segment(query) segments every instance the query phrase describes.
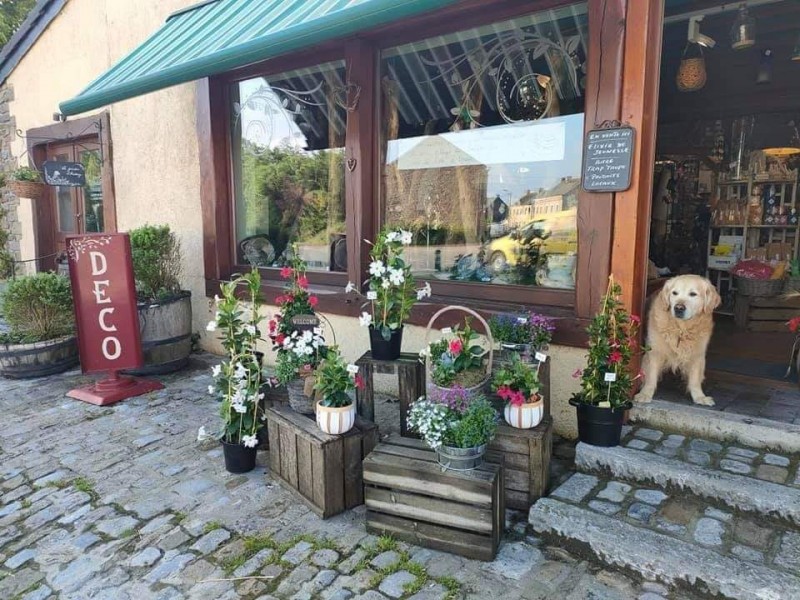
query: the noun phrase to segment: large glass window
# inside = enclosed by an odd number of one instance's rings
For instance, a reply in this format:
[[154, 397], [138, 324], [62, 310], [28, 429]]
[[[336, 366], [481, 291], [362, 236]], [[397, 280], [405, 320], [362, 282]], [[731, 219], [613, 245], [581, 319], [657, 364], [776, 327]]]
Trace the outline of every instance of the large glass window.
[[412, 230], [415, 242], [408, 254], [417, 276], [434, 279], [493, 284], [574, 289], [577, 260], [577, 207], [581, 168], [588, 17], [585, 3], [384, 50], [381, 57], [382, 122], [382, 162], [381, 193], [384, 222]]
[[348, 102], [352, 102], [351, 92], [346, 85], [344, 62], [338, 62], [266, 77], [258, 77], [232, 85], [232, 139], [237, 255], [239, 263], [269, 267], [283, 265], [295, 244], [311, 270], [346, 271], [344, 151]]

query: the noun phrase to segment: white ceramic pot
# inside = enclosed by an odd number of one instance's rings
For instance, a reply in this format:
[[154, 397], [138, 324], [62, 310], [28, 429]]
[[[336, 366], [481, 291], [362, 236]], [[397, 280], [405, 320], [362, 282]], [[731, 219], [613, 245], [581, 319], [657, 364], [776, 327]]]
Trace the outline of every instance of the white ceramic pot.
[[515, 428], [522, 429], [529, 429], [537, 426], [542, 421], [544, 414], [544, 404], [542, 396], [538, 395], [536, 401], [515, 406], [510, 403], [506, 405], [504, 412], [505, 419], [508, 424]]
[[356, 416], [356, 408], [354, 402], [347, 406], [338, 408], [332, 407], [326, 407], [319, 403], [316, 406], [316, 420], [319, 427], [324, 433], [335, 435], [343, 434], [350, 430], [354, 425]]

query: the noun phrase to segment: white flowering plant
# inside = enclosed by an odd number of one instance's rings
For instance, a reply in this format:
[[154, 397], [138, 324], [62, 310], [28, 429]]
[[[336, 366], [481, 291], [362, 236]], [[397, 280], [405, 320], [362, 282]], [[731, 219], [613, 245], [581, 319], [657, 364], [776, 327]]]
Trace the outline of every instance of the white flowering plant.
[[[417, 289], [410, 265], [404, 260], [403, 249], [412, 243], [413, 235], [410, 231], [398, 229], [385, 229], [373, 244], [370, 254], [369, 278], [366, 284], [367, 290], [365, 308], [369, 307], [368, 311], [362, 312], [359, 321], [362, 326], [367, 326], [378, 330], [387, 342], [391, 337], [392, 332], [400, 329], [408, 318], [415, 302], [431, 296], [431, 288], [428, 283]], [[349, 282], [345, 290], [349, 293], [355, 291], [355, 286]]]
[[[209, 388], [209, 393], [221, 399], [220, 414], [224, 422], [221, 441], [232, 444], [240, 444], [253, 449], [258, 444], [257, 435], [262, 425], [260, 402], [263, 398], [261, 365], [256, 353], [256, 345], [260, 337], [259, 325], [262, 319], [259, 314], [260, 303], [259, 298], [261, 280], [257, 268], [248, 273], [240, 275], [221, 286], [222, 297], [215, 297], [216, 310], [215, 319], [208, 323], [207, 331], [218, 331], [227, 356], [222, 363], [211, 368], [214, 382]], [[241, 285], [246, 288], [246, 304], [236, 295]]]
[[363, 380], [359, 374], [359, 369], [357, 365], [347, 364], [337, 346], [329, 348], [325, 358], [321, 362], [317, 370], [315, 388], [321, 398], [321, 405], [333, 408], [342, 408], [352, 404], [352, 397], [348, 394], [358, 388], [362, 388], [364, 384]]
[[425, 443], [434, 450], [443, 445], [458, 448], [472, 448], [484, 445], [493, 439], [496, 432], [498, 419], [497, 414], [489, 401], [483, 396], [472, 399], [459, 390], [454, 393], [431, 390], [427, 397], [422, 397], [412, 404], [409, 410], [407, 421], [409, 428], [419, 434]]
[[325, 345], [325, 339], [321, 328], [317, 327], [312, 330], [301, 331], [295, 330], [282, 339], [276, 360], [276, 376], [277, 382], [284, 385], [298, 377], [307, 377], [312, 375], [322, 360], [327, 354], [328, 350]]

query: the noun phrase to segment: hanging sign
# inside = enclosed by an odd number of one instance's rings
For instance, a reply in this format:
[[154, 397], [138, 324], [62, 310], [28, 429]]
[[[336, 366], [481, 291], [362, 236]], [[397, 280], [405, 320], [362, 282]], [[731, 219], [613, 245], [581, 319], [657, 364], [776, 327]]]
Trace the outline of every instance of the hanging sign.
[[44, 179], [47, 184], [53, 186], [78, 187], [82, 187], [86, 184], [85, 169], [83, 164], [76, 162], [54, 161], [45, 161], [43, 165]]
[[84, 373], [109, 372], [109, 378], [92, 385], [69, 392], [69, 396], [95, 404], [104, 405], [164, 387], [158, 382], [118, 376], [120, 370], [141, 368], [143, 361], [129, 235], [122, 233], [101, 233], [67, 237], [66, 242], [81, 365]]
[[585, 141], [583, 171], [583, 188], [590, 192], [615, 192], [628, 190], [631, 184], [632, 159], [634, 148], [634, 129], [630, 127], [617, 127], [589, 131]]

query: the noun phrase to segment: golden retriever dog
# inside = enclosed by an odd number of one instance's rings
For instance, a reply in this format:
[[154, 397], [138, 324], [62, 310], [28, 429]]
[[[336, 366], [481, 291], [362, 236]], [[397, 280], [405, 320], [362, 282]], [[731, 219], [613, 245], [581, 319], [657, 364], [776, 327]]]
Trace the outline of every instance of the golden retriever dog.
[[713, 399], [705, 395], [702, 388], [705, 372], [706, 352], [713, 330], [713, 311], [722, 302], [715, 287], [705, 278], [695, 275], [680, 275], [667, 281], [649, 308], [646, 337], [649, 348], [643, 359], [644, 384], [641, 390], [633, 399], [637, 402], [646, 403], [652, 400], [661, 374], [669, 369], [682, 375], [687, 382], [688, 391], [694, 403], [713, 407]]

